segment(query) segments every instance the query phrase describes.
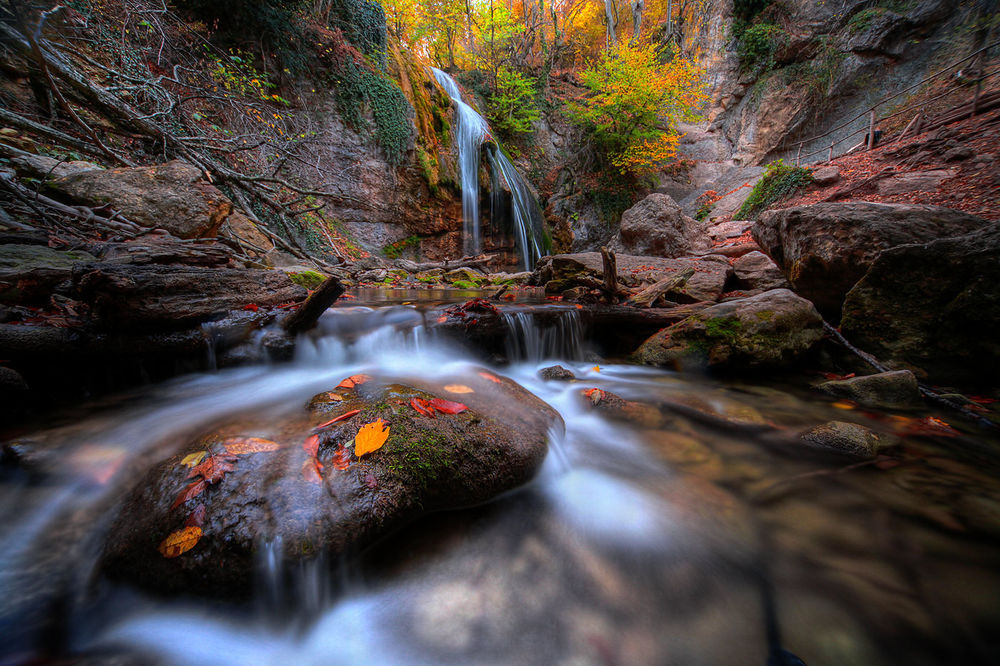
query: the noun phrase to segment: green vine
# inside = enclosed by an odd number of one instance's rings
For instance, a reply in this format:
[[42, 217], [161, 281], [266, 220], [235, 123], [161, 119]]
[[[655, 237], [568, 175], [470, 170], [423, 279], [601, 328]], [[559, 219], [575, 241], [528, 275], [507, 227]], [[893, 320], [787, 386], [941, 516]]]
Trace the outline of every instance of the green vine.
[[775, 203], [789, 197], [800, 188], [812, 182], [812, 173], [808, 168], [787, 165], [780, 159], [767, 166], [764, 174], [754, 187], [749, 196], [738, 211], [734, 215], [734, 219], [748, 220], [755, 219], [762, 212]]

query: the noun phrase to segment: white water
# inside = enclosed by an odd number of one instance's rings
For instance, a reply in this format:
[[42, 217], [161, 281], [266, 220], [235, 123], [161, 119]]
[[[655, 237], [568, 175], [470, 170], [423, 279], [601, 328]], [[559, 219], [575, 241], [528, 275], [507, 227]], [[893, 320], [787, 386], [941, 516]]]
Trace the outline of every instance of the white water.
[[[469, 255], [479, 255], [482, 251], [479, 203], [480, 146], [492, 136], [487, 121], [467, 103], [463, 99], [458, 85], [450, 75], [436, 68], [432, 68], [435, 77], [452, 99], [456, 109], [456, 125], [455, 140], [459, 155], [460, 173], [463, 201], [464, 252]], [[498, 194], [501, 177], [511, 193], [511, 215], [516, 245], [525, 270], [530, 270], [542, 253], [542, 221], [540, 209], [524, 178], [517, 172], [516, 167], [496, 145], [489, 153], [489, 161], [493, 172], [494, 196]]]

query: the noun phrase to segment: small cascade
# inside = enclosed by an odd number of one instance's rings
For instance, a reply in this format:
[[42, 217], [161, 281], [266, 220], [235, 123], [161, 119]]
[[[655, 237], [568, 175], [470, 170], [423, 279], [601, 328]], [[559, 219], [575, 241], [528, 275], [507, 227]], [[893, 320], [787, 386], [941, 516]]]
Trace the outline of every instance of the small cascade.
[[[479, 212], [479, 186], [480, 148], [486, 140], [492, 138], [487, 121], [469, 105], [463, 101], [458, 85], [450, 75], [436, 68], [432, 68], [435, 77], [455, 103], [457, 117], [456, 144], [458, 149], [463, 202], [464, 253], [472, 255], [482, 252]], [[492, 171], [493, 209], [498, 210], [496, 198], [505, 184], [511, 195], [511, 219], [516, 245], [525, 270], [531, 270], [535, 262], [542, 254], [542, 217], [540, 208], [526, 181], [498, 145], [492, 145], [488, 152], [488, 160]]]
[[582, 360], [584, 355], [584, 339], [582, 322], [577, 310], [567, 310], [558, 312], [550, 323], [542, 323], [535, 312], [503, 313], [503, 320], [508, 331], [505, 342], [507, 358], [512, 362], [539, 362], [547, 359]]

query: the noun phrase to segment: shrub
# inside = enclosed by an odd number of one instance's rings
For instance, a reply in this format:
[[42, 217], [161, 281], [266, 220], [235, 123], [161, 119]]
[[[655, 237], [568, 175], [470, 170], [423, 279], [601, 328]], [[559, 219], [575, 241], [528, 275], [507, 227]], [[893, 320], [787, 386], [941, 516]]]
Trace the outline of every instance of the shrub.
[[502, 138], [512, 139], [521, 134], [528, 134], [534, 131], [533, 123], [539, 120], [540, 115], [535, 103], [534, 79], [501, 65], [497, 71], [496, 89], [488, 100], [488, 114], [491, 126]]
[[772, 24], [760, 23], [746, 29], [740, 38], [737, 50], [741, 71], [756, 78], [776, 67], [776, 53], [787, 41], [787, 33], [779, 26]]
[[754, 187], [750, 195], [740, 208], [734, 215], [734, 219], [755, 219], [762, 212], [775, 203], [788, 197], [800, 188], [812, 182], [812, 172], [807, 168], [787, 165], [780, 159], [767, 166], [764, 174]]

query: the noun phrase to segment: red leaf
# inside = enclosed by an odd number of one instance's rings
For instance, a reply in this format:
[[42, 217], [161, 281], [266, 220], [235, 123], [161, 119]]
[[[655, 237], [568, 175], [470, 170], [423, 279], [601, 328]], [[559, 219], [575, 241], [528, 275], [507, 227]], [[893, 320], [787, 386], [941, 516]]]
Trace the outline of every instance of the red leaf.
[[208, 483], [214, 484], [223, 478], [226, 473], [235, 470], [235, 465], [236, 457], [232, 455], [217, 454], [207, 458], [200, 464], [190, 470], [187, 478], [192, 478], [199, 475]]
[[435, 415], [434, 408], [430, 406], [430, 402], [426, 400], [418, 398], [411, 398], [410, 404], [417, 412], [423, 415], [428, 416], [433, 418]]
[[350, 418], [360, 413], [360, 410], [355, 409], [344, 413], [337, 417], [314, 427], [313, 431], [316, 431], [343, 420]]
[[190, 484], [182, 490], [169, 509], [173, 510], [185, 502], [195, 497], [205, 490], [207, 483], [203, 478]]
[[349, 467], [350, 461], [350, 452], [346, 447], [342, 446], [337, 449], [337, 450], [331, 460], [331, 463], [336, 470], [345, 470]]
[[432, 407], [441, 412], [447, 414], [458, 414], [468, 409], [468, 407], [461, 403], [450, 401], [439, 398], [434, 398], [429, 401], [429, 403]]
[[303, 463], [301, 470], [303, 478], [306, 482], [317, 484], [323, 483], [318, 462], [315, 458], [308, 458]]
[[206, 514], [206, 508], [204, 504], [199, 504], [191, 513], [188, 517], [185, 523], [184, 527], [200, 527], [203, 525]]
[[306, 439], [302, 446], [303, 450], [311, 457], [314, 458], [318, 457], [319, 441], [319, 435], [312, 435]]
[[358, 375], [353, 375], [341, 381], [336, 388], [350, 389], [354, 388], [371, 380], [371, 376], [364, 374], [356, 374]]
[[256, 304], [251, 303], [243, 307], [244, 312], [245, 311], [250, 311], [257, 312], [259, 308]]
[[502, 381], [496, 376], [486, 372], [478, 372], [479, 376], [487, 380], [498, 384], [502, 384]]

